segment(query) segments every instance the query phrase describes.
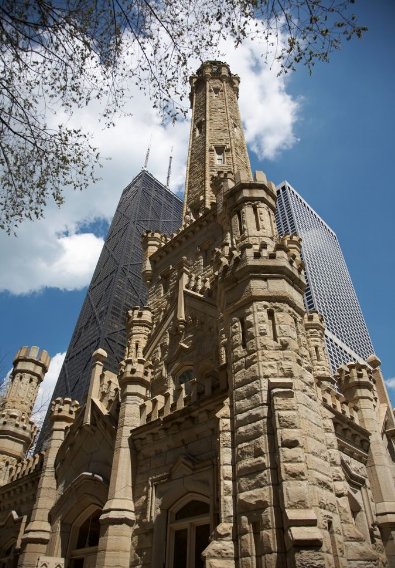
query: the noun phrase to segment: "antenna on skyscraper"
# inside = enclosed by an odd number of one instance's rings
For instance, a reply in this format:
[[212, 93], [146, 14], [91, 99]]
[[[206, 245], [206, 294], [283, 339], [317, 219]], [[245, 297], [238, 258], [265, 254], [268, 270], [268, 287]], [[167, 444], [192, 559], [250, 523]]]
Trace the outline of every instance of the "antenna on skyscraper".
[[147, 149], [145, 160], [143, 168], [144, 169], [146, 170], [147, 169], [150, 152], [151, 143], [152, 139], [152, 133], [150, 136], [149, 143]]
[[171, 172], [171, 170], [173, 155], [172, 157], [173, 152], [173, 148], [172, 146], [169, 159], [169, 163], [168, 170], [166, 186], [169, 188]]

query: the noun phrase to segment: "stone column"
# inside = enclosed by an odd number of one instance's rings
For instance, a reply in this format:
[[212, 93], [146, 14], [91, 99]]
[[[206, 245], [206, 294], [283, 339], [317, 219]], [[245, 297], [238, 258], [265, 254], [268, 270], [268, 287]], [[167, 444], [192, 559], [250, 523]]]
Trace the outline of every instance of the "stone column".
[[128, 343], [123, 373], [119, 380], [121, 400], [108, 499], [100, 519], [101, 525], [101, 532], [96, 563], [97, 568], [128, 568], [130, 564], [132, 531], [135, 523], [135, 509], [133, 495], [133, 459], [131, 451], [131, 432], [140, 425], [140, 405], [147, 397], [147, 392], [150, 385], [150, 372], [147, 368], [143, 353], [152, 325], [152, 315], [150, 310], [136, 307], [129, 312], [128, 327]]
[[55, 472], [55, 462], [58, 451], [64, 440], [66, 428], [74, 421], [77, 410], [79, 406], [77, 401], [73, 401], [68, 398], [58, 398], [52, 402], [51, 423], [51, 438], [45, 454], [43, 468], [38, 486], [36, 498], [30, 521], [22, 538], [21, 551], [18, 564], [18, 568], [36, 568], [39, 557], [46, 554], [51, 532], [51, 527], [49, 521], [49, 513], [56, 501], [57, 491]]

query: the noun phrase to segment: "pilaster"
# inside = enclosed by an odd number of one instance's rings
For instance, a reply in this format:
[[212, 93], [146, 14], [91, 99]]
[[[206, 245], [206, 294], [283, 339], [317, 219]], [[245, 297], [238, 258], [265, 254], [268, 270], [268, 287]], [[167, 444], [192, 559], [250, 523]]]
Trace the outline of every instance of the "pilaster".
[[56, 501], [57, 495], [57, 489], [55, 473], [55, 462], [58, 451], [65, 437], [66, 429], [73, 423], [79, 403], [68, 398], [58, 398], [52, 402], [50, 419], [51, 423], [51, 437], [45, 454], [42, 472], [39, 483], [35, 502], [29, 523], [22, 538], [21, 553], [18, 563], [19, 568], [36, 568], [39, 557], [46, 554], [51, 531], [49, 520], [49, 513]]
[[143, 355], [144, 351], [152, 326], [152, 314], [148, 308], [135, 307], [128, 313], [128, 341], [125, 359], [123, 363], [123, 372], [119, 379], [121, 402], [108, 498], [100, 519], [101, 529], [96, 565], [99, 568], [128, 568], [130, 564], [131, 544], [131, 538], [135, 520], [135, 509], [133, 495], [133, 469], [135, 465], [131, 448], [133, 429], [140, 425], [140, 405], [147, 397], [147, 393], [150, 383], [150, 370]]

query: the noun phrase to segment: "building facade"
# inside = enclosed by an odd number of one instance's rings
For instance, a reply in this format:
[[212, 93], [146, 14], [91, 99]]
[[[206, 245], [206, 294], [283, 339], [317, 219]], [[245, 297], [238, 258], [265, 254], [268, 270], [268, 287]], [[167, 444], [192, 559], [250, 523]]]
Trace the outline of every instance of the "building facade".
[[[21, 387], [19, 355], [11, 379], [12, 395], [6, 398], [0, 430], [1, 479], [0, 498], [0, 566], [27, 568], [164, 568], [379, 568], [395, 565], [394, 418], [376, 356], [370, 356], [367, 363], [348, 363], [332, 374], [326, 354], [323, 317], [315, 311], [306, 312], [303, 302], [305, 283], [300, 240], [295, 234], [278, 237], [275, 225], [276, 186], [261, 172], [251, 173], [237, 102], [239, 81], [224, 62], [205, 62], [191, 79], [192, 120], [183, 225], [171, 238], [153, 230], [143, 234], [143, 275], [148, 287], [147, 306], [130, 308], [127, 323], [127, 346], [117, 374], [107, 369], [107, 354], [102, 348], [93, 352], [90, 383], [86, 401], [82, 406], [68, 398], [58, 398], [52, 403], [50, 441], [44, 453], [23, 458], [20, 402], [27, 394]], [[25, 369], [23, 383], [28, 383], [38, 371]], [[35, 363], [35, 350], [26, 356]], [[24, 424], [30, 418], [24, 409]]]
[[[141, 275], [143, 256], [141, 241], [142, 234], [148, 229], [170, 234], [180, 228], [182, 217], [182, 201], [144, 168], [123, 191], [90, 284], [65, 357], [52, 398], [68, 397], [84, 403], [89, 387], [91, 368], [91, 354], [100, 347], [108, 353], [107, 368], [116, 374], [124, 355], [126, 344], [126, 322], [128, 309], [134, 305], [144, 306], [147, 298], [147, 289]], [[38, 450], [42, 448], [49, 433], [49, 412], [43, 424], [37, 446]]]
[[325, 337], [330, 362], [333, 372], [344, 362], [365, 360], [374, 350], [356, 293], [336, 234], [307, 203], [286, 180], [277, 187], [277, 202], [276, 219], [279, 235], [297, 233], [302, 239], [302, 258], [305, 264], [306, 288], [304, 299], [306, 310], [316, 310], [324, 316], [326, 328]]

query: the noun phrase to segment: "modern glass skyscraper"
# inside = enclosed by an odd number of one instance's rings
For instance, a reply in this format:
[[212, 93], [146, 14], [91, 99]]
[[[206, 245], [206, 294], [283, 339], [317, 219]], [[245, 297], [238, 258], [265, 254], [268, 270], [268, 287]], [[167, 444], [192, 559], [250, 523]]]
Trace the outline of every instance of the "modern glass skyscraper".
[[[143, 256], [141, 242], [142, 233], [147, 230], [159, 231], [166, 234], [172, 233], [180, 227], [182, 216], [182, 201], [148, 172], [144, 168], [123, 191], [89, 287], [52, 397], [69, 397], [83, 403], [88, 390], [90, 379], [92, 353], [100, 347], [106, 350], [108, 354], [106, 369], [117, 373], [126, 348], [126, 321], [127, 311], [137, 305], [144, 306], [146, 301], [146, 287], [141, 275]], [[47, 434], [47, 415], [36, 447], [40, 447]]]
[[280, 235], [296, 233], [302, 238], [302, 255], [305, 266], [307, 286], [304, 298], [306, 310], [316, 309], [324, 316], [326, 325], [326, 343], [331, 365], [334, 371], [343, 363], [353, 360], [365, 360], [374, 350], [355, 290], [343, 255], [336, 234], [308, 204], [288, 182], [284, 181], [277, 188], [277, 207], [276, 216], [277, 228]]

